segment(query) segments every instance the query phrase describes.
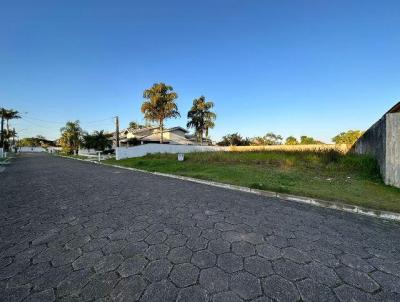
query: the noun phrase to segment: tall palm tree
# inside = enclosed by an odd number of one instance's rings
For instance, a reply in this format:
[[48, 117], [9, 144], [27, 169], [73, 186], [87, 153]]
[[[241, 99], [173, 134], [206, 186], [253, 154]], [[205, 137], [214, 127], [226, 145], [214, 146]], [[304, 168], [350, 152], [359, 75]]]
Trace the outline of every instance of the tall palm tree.
[[[5, 136], [10, 137], [9, 120], [22, 118], [21, 117], [18, 111], [11, 109], [0, 108], [1, 125], [0, 136], [1, 134], [0, 141], [0, 146], [3, 147], [4, 147], [4, 138], [7, 137]], [[4, 119], [6, 122], [6, 133], [4, 133]]]
[[65, 126], [60, 129], [61, 133], [60, 143], [65, 152], [72, 153], [73, 151], [77, 151], [81, 142], [82, 132], [82, 130], [79, 124], [79, 120], [72, 122], [73, 121], [68, 121]]
[[16, 119], [22, 118], [21, 117], [18, 111], [11, 109], [5, 111], [4, 119], [6, 120], [6, 128], [8, 133], [10, 131], [9, 126], [9, 120]]
[[215, 125], [216, 114], [210, 110], [214, 107], [214, 103], [211, 101], [207, 102], [204, 96], [202, 96], [197, 99], [193, 99], [193, 105], [189, 111], [187, 117], [189, 120], [187, 124], [187, 128], [194, 128], [198, 137], [198, 141], [203, 145], [203, 135], [205, 134], [207, 139], [209, 129], [212, 129]]
[[160, 144], [164, 143], [163, 142], [164, 120], [170, 118], [175, 118], [180, 116], [177, 105], [175, 102], [178, 96], [173, 90], [172, 86], [167, 85], [163, 83], [155, 83], [151, 88], [144, 90], [143, 97], [148, 100], [143, 102], [141, 110], [144, 115], [145, 119], [153, 122], [157, 122], [159, 126], [160, 132]]

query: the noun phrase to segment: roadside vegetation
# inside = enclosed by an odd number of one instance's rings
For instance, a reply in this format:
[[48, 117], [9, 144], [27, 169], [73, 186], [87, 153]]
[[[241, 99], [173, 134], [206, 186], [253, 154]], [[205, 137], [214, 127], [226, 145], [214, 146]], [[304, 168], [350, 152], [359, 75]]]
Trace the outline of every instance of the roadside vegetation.
[[357, 205], [374, 209], [400, 212], [400, 189], [385, 185], [381, 179], [376, 161], [370, 157], [361, 155], [345, 154], [336, 151], [314, 152], [286, 152], [272, 151], [270, 152], [213, 152], [185, 154], [185, 161], [179, 162], [176, 154], [154, 154], [139, 158], [132, 158], [117, 161], [113, 159], [104, 161], [106, 163], [152, 171], [162, 172], [237, 185], [258, 189], [311, 197]]

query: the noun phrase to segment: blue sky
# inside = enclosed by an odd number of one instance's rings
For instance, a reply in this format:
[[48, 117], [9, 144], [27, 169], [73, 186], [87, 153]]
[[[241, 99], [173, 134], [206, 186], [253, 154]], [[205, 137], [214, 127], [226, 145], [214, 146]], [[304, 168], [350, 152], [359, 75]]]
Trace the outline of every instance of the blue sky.
[[156, 82], [162, 81], [173, 86], [179, 95], [178, 104], [183, 118], [168, 121], [167, 125], [185, 125], [187, 112], [194, 98], [203, 94], [215, 103], [215, 110], [218, 115], [216, 126], [211, 135], [216, 139], [227, 133], [238, 132], [245, 136], [261, 135], [271, 131], [287, 136], [310, 135], [327, 142], [337, 133], [350, 129], [366, 129], [400, 98], [400, 1], [273, 0], [163, 1], [33, 1], [2, 1], [0, 13], [0, 106], [15, 108], [24, 113], [24, 118], [14, 124], [22, 137], [41, 134], [53, 139], [58, 137], [60, 128], [65, 121], [79, 119], [84, 129], [113, 129], [112, 116], [119, 115], [122, 128], [131, 120], [142, 121], [140, 110], [143, 90]]

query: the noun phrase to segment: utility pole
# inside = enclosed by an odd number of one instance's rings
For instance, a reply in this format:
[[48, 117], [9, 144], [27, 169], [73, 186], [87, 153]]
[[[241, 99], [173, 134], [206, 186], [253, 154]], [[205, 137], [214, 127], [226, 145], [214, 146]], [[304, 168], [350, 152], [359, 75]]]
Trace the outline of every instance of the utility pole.
[[115, 118], [116, 135], [116, 147], [119, 147], [119, 118], [117, 115]]

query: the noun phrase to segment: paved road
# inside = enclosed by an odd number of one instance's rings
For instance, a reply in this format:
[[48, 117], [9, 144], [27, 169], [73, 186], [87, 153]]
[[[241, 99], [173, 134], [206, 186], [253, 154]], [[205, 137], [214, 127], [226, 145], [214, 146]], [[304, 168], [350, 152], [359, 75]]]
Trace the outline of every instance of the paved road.
[[369, 218], [237, 192], [146, 174], [43, 155], [24, 155], [0, 173], [0, 301], [9, 301], [198, 301], [232, 302], [239, 301], [400, 301], [400, 225]]

